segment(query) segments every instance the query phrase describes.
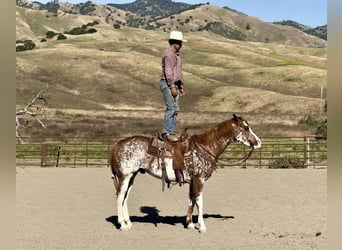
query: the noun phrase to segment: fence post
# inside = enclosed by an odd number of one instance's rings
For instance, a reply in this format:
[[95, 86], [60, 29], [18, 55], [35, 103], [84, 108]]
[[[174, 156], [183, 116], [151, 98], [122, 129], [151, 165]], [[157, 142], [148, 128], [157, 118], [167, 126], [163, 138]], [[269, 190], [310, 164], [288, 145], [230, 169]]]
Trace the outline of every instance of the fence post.
[[86, 167], [88, 167], [88, 138], [86, 138]]
[[60, 152], [61, 146], [58, 145], [57, 148], [56, 164], [56, 166], [57, 168], [59, 164]]
[[74, 169], [76, 167], [76, 163], [77, 153], [77, 144], [75, 141], [74, 148]]
[[[246, 170], [247, 167], [247, 163], [246, 165], [247, 160], [243, 162], [243, 166], [240, 168], [245, 168]], [[243, 149], [243, 155], [246, 155], [245, 148], [244, 146]]]
[[310, 148], [310, 141], [309, 137], [305, 136], [304, 139], [304, 163], [306, 167], [310, 164], [310, 158], [309, 154]]
[[262, 148], [259, 148], [259, 168], [261, 168], [262, 164]]
[[111, 159], [111, 145], [110, 140], [107, 145], [107, 157], [108, 155], [107, 160], [107, 167], [111, 166], [110, 165]]
[[47, 165], [46, 160], [47, 149], [45, 148], [47, 147], [46, 143], [43, 143], [41, 146], [41, 167], [45, 167]]

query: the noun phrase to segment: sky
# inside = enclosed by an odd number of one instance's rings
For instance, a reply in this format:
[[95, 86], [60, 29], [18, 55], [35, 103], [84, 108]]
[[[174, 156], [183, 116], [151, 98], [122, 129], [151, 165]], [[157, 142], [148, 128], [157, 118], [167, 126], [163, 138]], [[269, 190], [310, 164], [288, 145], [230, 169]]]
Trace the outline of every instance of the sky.
[[[192, 4], [207, 3], [207, 2], [220, 7], [226, 6], [232, 9], [242, 12], [247, 15], [256, 17], [266, 22], [270, 22], [286, 20], [291, 20], [315, 28], [315, 27], [327, 24], [327, 0], [210, 0], [206, 1], [196, 0], [174, 0], [174, 2], [182, 2]], [[136, 0], [92, 0], [92, 2], [101, 4], [114, 3], [120, 4], [133, 2]], [[80, 3], [85, 2], [88, 0], [59, 0], [59, 2]], [[50, 0], [35, 0], [39, 2], [44, 3], [50, 2]]]

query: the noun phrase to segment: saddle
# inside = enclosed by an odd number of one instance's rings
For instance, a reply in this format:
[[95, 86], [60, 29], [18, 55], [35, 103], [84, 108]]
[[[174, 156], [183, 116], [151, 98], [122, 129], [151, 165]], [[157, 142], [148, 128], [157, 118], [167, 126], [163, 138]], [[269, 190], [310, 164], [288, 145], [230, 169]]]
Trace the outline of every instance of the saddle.
[[183, 171], [185, 168], [184, 160], [192, 155], [192, 151], [193, 150], [189, 149], [188, 140], [187, 129], [183, 129], [182, 133], [177, 142], [172, 142], [164, 140], [159, 133], [157, 136], [150, 138], [148, 146], [148, 151], [147, 149], [148, 154], [158, 157], [158, 165], [161, 158], [162, 177], [163, 185], [163, 192], [164, 188], [165, 182], [169, 185], [167, 186], [170, 187], [170, 181], [167, 175], [166, 171], [165, 162], [165, 158], [172, 158], [173, 168], [175, 172], [177, 182], [181, 186], [184, 180]]

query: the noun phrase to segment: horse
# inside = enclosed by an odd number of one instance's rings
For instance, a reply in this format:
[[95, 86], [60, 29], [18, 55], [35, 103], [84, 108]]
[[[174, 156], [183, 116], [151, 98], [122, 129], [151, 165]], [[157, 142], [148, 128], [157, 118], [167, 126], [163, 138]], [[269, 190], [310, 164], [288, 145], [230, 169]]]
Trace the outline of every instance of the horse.
[[[230, 143], [237, 142], [251, 148], [251, 152], [261, 147], [261, 140], [252, 130], [249, 124], [243, 117], [234, 115], [231, 118], [218, 124], [218, 125], [207, 130], [200, 134], [196, 134], [189, 136], [186, 128], [180, 137], [181, 142], [187, 149], [191, 151], [191, 155], [184, 167], [183, 174], [183, 183], [189, 184], [189, 204], [185, 223], [185, 227], [191, 229], [196, 228], [191, 218], [195, 204], [198, 210], [198, 216], [199, 232], [206, 232], [206, 228], [203, 217], [203, 186], [216, 168], [217, 160]], [[177, 182], [176, 175], [172, 165], [172, 157], [165, 157], [164, 162], [164, 169], [162, 169], [159, 158], [148, 153], [148, 148], [151, 138], [146, 136], [136, 135], [118, 141], [113, 147], [111, 151], [110, 162], [113, 182], [116, 190], [117, 202], [117, 210], [118, 222], [122, 231], [127, 231], [132, 228], [132, 224], [130, 220], [127, 204], [128, 197], [133, 185], [134, 180], [138, 173], [148, 173], [154, 177], [162, 179], [165, 172], [170, 182]]]

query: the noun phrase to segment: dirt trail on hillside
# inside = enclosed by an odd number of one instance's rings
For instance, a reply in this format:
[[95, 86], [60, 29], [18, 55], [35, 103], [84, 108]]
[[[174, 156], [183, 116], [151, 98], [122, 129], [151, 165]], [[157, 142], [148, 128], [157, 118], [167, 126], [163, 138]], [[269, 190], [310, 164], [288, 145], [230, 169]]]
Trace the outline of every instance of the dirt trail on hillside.
[[171, 190], [161, 191], [161, 181], [146, 174], [137, 176], [128, 204], [133, 226], [131, 232], [122, 232], [117, 229], [116, 202], [109, 168], [53, 168], [17, 167], [16, 182], [16, 249], [32, 249], [194, 249], [327, 249], [327, 169], [280, 170], [258, 169], [219, 169], [207, 182], [204, 189], [204, 210], [207, 233], [200, 234], [197, 230], [186, 230], [183, 225], [187, 208], [187, 194], [188, 186], [182, 187], [175, 186]]

